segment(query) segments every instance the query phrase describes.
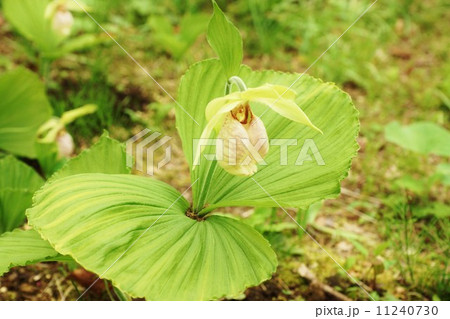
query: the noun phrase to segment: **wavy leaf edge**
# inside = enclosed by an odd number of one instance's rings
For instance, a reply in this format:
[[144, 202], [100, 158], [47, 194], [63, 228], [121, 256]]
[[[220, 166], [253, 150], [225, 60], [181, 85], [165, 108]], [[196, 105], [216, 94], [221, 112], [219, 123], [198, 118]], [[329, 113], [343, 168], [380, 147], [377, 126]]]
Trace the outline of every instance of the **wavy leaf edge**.
[[[147, 298], [147, 296], [140, 296], [123, 288], [123, 285], [107, 275], [106, 271], [102, 277], [91, 267], [86, 267], [84, 262], [80, 260], [71, 252], [67, 252], [61, 253], [57, 247], [57, 243], [44, 234], [41, 229], [42, 228], [32, 223], [29, 212], [35, 205], [37, 197], [44, 192], [47, 186], [61, 180], [84, 174], [75, 174], [58, 179], [50, 180], [36, 192], [33, 197], [33, 206], [27, 209], [26, 214], [28, 220], [28, 224], [40, 235], [43, 240], [47, 241], [54, 250], [63, 256], [69, 256], [80, 265], [87, 270], [98, 275], [98, 278], [110, 280], [113, 285], [128, 294], [134, 298]], [[226, 218], [239, 222], [242, 226], [252, 230], [270, 249], [273, 254], [273, 267], [270, 272], [260, 280], [259, 284], [271, 278], [276, 271], [278, 266], [278, 258], [269, 241], [259, 232], [253, 227], [244, 223], [234, 216], [218, 213], [214, 213], [204, 217], [204, 220], [194, 222], [207, 222], [207, 219], [211, 217]], [[244, 285], [244, 290], [240, 289], [232, 292], [223, 290], [224, 291], [206, 300], [217, 300], [229, 296], [235, 296], [243, 292], [248, 288], [256, 286], [256, 285], [248, 280]], [[161, 183], [173, 188], [173, 187], [166, 183], [155, 179], [156, 182]], [[135, 175], [131, 175], [140, 178], [146, 178], [146, 177]], [[105, 175], [110, 175], [112, 174], [107, 174], [99, 173]], [[186, 218], [191, 219], [190, 217], [186, 216]], [[175, 188], [174, 190], [179, 193]], [[186, 200], [184, 196], [182, 198]]]

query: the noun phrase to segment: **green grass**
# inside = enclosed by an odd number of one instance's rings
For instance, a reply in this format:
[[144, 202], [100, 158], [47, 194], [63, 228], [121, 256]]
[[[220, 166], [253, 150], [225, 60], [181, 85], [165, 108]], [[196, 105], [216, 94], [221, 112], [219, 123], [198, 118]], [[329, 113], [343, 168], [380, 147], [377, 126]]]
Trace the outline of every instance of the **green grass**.
[[[84, 138], [89, 139], [96, 135], [101, 134], [102, 130], [110, 128], [114, 124], [120, 123], [121, 115], [121, 106], [119, 102], [114, 88], [108, 85], [106, 75], [104, 71], [108, 63], [102, 63], [101, 55], [98, 55], [96, 59], [81, 68], [77, 64], [74, 69], [68, 69], [58, 72], [57, 77], [57, 82], [50, 89], [51, 102], [56, 116], [60, 116], [64, 112], [86, 104], [96, 104], [98, 108], [97, 112], [91, 115], [78, 119], [70, 125], [69, 129], [77, 135]], [[78, 76], [78, 72], [87, 72], [86, 76]], [[59, 65], [54, 65], [53, 70], [58, 69]]]

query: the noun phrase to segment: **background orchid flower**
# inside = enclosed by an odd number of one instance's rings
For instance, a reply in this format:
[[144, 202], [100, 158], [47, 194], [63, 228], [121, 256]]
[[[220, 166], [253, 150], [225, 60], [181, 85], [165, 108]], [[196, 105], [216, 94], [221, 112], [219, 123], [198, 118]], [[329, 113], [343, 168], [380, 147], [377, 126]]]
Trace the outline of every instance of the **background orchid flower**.
[[48, 4], [46, 9], [45, 16], [48, 19], [50, 19], [52, 28], [55, 33], [60, 36], [64, 38], [70, 35], [74, 22], [74, 18], [71, 11], [82, 11], [80, 4], [86, 10], [90, 9], [85, 6], [85, 4], [80, 1], [76, 2], [69, 0], [54, 0]]
[[[295, 102], [296, 92], [287, 87], [279, 85], [266, 84], [259, 87], [246, 89], [244, 84], [242, 92], [236, 92], [211, 100], [206, 107], [205, 114], [208, 122], [201, 135], [200, 139], [208, 139], [211, 135], [214, 128], [217, 132], [217, 138], [223, 141], [223, 148], [216, 146], [216, 157], [220, 166], [232, 175], [252, 176], [257, 170], [257, 165], [267, 154], [269, 146], [267, 133], [263, 122], [252, 111], [250, 103], [257, 102], [266, 105], [278, 114], [291, 120], [308, 126], [322, 133], [322, 131], [313, 124], [307, 116]], [[197, 148], [194, 163], [198, 163], [202, 150], [200, 144]]]
[[97, 105], [89, 104], [66, 112], [60, 118], [56, 117], [53, 117], [43, 124], [39, 129], [37, 133], [38, 134], [37, 141], [44, 144], [56, 143], [58, 148], [58, 158], [68, 158], [73, 154], [75, 147], [73, 139], [71, 135], [65, 129], [66, 125], [72, 122], [76, 119], [83, 116], [93, 113], [97, 110]]
[[70, 11], [66, 10], [58, 10], [55, 14], [52, 19], [52, 27], [55, 32], [56, 33], [63, 37], [66, 37], [70, 35], [72, 27], [74, 23], [74, 19], [72, 14]]

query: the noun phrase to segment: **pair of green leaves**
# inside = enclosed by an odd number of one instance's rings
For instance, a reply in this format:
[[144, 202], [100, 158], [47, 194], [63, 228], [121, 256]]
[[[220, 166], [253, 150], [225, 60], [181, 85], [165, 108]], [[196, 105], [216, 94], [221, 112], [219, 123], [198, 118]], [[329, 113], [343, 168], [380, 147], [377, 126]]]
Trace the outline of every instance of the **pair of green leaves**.
[[[71, 256], [85, 268], [112, 280], [115, 286], [132, 295], [156, 300], [175, 299], [210, 299], [238, 293], [247, 287], [269, 278], [276, 265], [276, 257], [265, 239], [250, 227], [232, 218], [223, 216], [213, 216], [201, 222], [185, 217], [189, 204], [180, 193], [168, 185], [153, 179], [127, 174], [126, 155], [121, 145], [104, 136], [95, 146], [70, 161], [47, 182], [34, 198], [35, 206], [28, 211], [29, 223], [61, 254]], [[45, 260], [48, 250], [43, 245], [41, 257]], [[18, 264], [11, 261], [12, 266]]]
[[[286, 206], [304, 206], [320, 199], [336, 196], [339, 192], [339, 183], [346, 175], [358, 147], [355, 140], [358, 130], [357, 114], [349, 97], [335, 86], [305, 75], [289, 74], [271, 71], [254, 71], [242, 65], [242, 41], [237, 30], [214, 3], [214, 15], [208, 28], [208, 40], [221, 58], [203, 61], [192, 66], [183, 77], [179, 87], [178, 100], [183, 107], [176, 110], [177, 127], [183, 144], [183, 149], [191, 169], [194, 212], [207, 212], [220, 207], [245, 205], [274, 207], [279, 203]], [[150, 178], [128, 175], [123, 171], [116, 171], [123, 163], [124, 154], [113, 153], [106, 158], [97, 155], [93, 160], [101, 166], [99, 171], [78, 172], [74, 175], [58, 174], [36, 193], [33, 206], [27, 213], [31, 225], [60, 253], [69, 255], [86, 268], [99, 274], [130, 295], [155, 300], [208, 300], [238, 294], [246, 288], [269, 278], [277, 266], [276, 256], [267, 241], [254, 229], [232, 217], [214, 213], [199, 221], [185, 216], [190, 206], [181, 193], [166, 184]], [[194, 140], [199, 138], [206, 124], [205, 109], [208, 102], [223, 95], [227, 79], [234, 74], [240, 76], [250, 88], [268, 83], [289, 86], [295, 82], [292, 88], [298, 93], [296, 101], [315, 124], [323, 130], [323, 135], [269, 111], [262, 118], [271, 139], [294, 139], [298, 145], [294, 147], [290, 141], [281, 142], [281, 147], [286, 147], [287, 165], [280, 165], [277, 147], [273, 147], [266, 158], [268, 165], [260, 168], [254, 178], [236, 177], [217, 167], [216, 162], [202, 160], [200, 166], [194, 170], [192, 165]], [[302, 166], [296, 164], [301, 147], [307, 139], [313, 139], [326, 164], [318, 166], [312, 153]], [[263, 106], [254, 105], [258, 115], [265, 111]], [[113, 164], [115, 169], [104, 171]], [[195, 118], [199, 125], [193, 122], [191, 116]]]

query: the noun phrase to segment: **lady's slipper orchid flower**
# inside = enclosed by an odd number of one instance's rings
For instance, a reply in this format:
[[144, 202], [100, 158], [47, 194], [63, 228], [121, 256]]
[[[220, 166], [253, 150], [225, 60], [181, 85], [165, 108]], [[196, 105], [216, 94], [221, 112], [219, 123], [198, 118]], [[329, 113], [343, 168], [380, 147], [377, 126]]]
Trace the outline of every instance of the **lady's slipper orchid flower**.
[[45, 17], [50, 20], [51, 26], [54, 32], [60, 37], [64, 38], [70, 35], [74, 22], [74, 18], [71, 11], [80, 11], [89, 10], [89, 8], [80, 1], [75, 2], [71, 0], [54, 0], [47, 5], [45, 13]]
[[56, 117], [53, 117], [43, 124], [39, 129], [37, 133], [37, 142], [45, 144], [56, 143], [58, 151], [58, 158], [68, 158], [73, 155], [75, 148], [74, 142], [72, 137], [65, 129], [66, 125], [78, 118], [92, 113], [97, 110], [97, 105], [89, 104], [66, 112], [60, 118]]
[[70, 134], [65, 130], [62, 131], [57, 135], [56, 143], [58, 147], [58, 156], [61, 158], [70, 158], [73, 154], [75, 150], [75, 146], [73, 138], [71, 134]]
[[72, 27], [74, 23], [74, 19], [72, 13], [69, 11], [64, 9], [60, 9], [55, 12], [55, 13], [52, 19], [52, 27], [53, 31], [62, 37], [66, 37], [70, 35]]
[[[201, 135], [200, 139], [208, 139], [211, 135], [214, 128], [217, 133], [217, 138], [223, 142], [223, 148], [218, 145], [216, 147], [216, 158], [220, 166], [230, 174], [244, 176], [250, 176], [257, 172], [257, 164], [262, 161], [269, 149], [269, 143], [267, 133], [263, 122], [252, 111], [250, 103], [257, 102], [266, 105], [282, 116], [293, 121], [306, 125], [322, 133], [320, 129], [313, 125], [307, 116], [295, 102], [296, 93], [291, 89], [284, 86], [268, 84], [255, 88], [246, 89], [241, 80], [238, 78], [241, 83], [242, 92], [235, 92], [213, 100], [208, 103], [205, 112], [207, 124]], [[198, 163], [202, 150], [200, 144], [196, 151], [194, 163]]]
[[69, 158], [73, 154], [74, 150], [74, 145], [72, 136], [65, 130], [65, 126], [58, 117], [53, 117], [41, 126], [38, 131], [38, 142], [44, 144], [56, 143], [58, 152], [58, 158]]

